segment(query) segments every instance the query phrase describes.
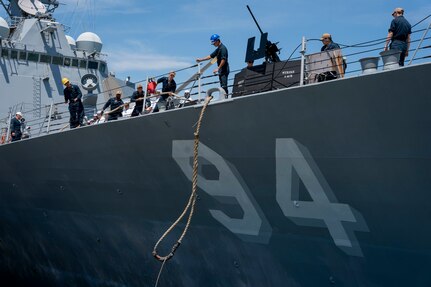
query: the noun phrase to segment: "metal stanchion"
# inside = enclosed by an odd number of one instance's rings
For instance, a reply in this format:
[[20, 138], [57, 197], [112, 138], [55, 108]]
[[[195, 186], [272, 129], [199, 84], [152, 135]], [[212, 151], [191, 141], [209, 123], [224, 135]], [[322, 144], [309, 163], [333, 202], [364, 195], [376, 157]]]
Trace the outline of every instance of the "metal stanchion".
[[304, 36], [302, 38], [302, 48], [300, 54], [301, 52], [301, 62], [300, 79], [300, 86], [303, 86], [304, 84], [304, 76], [305, 62], [306, 44], [306, 40]]
[[49, 134], [50, 128], [51, 119], [53, 107], [53, 102], [51, 102], [49, 111], [48, 120], [47, 127], [47, 131], [46, 129], [47, 134]]

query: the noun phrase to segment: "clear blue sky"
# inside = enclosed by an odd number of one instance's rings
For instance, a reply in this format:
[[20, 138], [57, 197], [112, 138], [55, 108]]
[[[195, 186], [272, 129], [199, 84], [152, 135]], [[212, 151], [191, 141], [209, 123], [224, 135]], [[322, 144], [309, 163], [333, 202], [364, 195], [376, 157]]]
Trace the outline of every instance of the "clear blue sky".
[[[431, 0], [407, 0], [399, 1], [377, 0], [343, 0], [321, 1], [287, 0], [216, 0], [149, 1], [127, 0], [120, 1], [108, 0], [59, 0], [64, 4], [59, 7], [54, 15], [60, 22], [71, 27], [69, 34], [76, 39], [81, 32], [92, 31], [99, 35], [104, 45], [102, 52], [108, 54], [108, 67], [120, 78], [131, 76], [133, 82], [150, 76], [193, 65], [196, 57], [204, 57], [214, 50], [209, 41], [211, 34], [218, 33], [221, 37], [223, 43], [228, 47], [231, 70], [239, 69], [245, 65], [244, 61], [247, 39], [252, 36], [259, 36], [259, 32], [246, 8], [247, 4], [251, 7], [262, 29], [269, 34], [269, 39], [274, 42], [278, 41], [282, 50], [280, 58], [285, 60], [300, 42], [302, 35], [309, 39], [318, 38], [325, 32], [331, 33], [335, 42], [349, 45], [385, 37], [392, 17], [391, 13], [395, 7], [404, 7], [406, 17], [412, 25], [431, 13]], [[317, 52], [322, 44], [316, 40], [308, 43], [308, 53]], [[417, 28], [425, 28], [430, 19]], [[0, 16], [6, 16], [3, 11]]]

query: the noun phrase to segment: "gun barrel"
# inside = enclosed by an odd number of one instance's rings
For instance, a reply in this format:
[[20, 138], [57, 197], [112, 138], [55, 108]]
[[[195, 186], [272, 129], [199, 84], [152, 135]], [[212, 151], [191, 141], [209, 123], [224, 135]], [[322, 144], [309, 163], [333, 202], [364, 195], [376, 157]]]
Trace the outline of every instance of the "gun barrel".
[[246, 5], [246, 6], [254, 21], [257, 26], [257, 27], [259, 30], [262, 35], [263, 33], [263, 32], [258, 23], [249, 6], [250, 5]]

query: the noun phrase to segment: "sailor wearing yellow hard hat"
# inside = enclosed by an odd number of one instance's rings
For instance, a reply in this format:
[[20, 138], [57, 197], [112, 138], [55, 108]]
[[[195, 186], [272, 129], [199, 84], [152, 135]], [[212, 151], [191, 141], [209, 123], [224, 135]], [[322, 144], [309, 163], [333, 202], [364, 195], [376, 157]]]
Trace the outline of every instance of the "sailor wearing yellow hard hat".
[[62, 80], [62, 84], [65, 86], [64, 91], [64, 95], [65, 103], [69, 103], [70, 121], [70, 128], [75, 128], [83, 125], [84, 111], [82, 100], [82, 94], [80, 88], [76, 85], [71, 84], [68, 78], [64, 77]]

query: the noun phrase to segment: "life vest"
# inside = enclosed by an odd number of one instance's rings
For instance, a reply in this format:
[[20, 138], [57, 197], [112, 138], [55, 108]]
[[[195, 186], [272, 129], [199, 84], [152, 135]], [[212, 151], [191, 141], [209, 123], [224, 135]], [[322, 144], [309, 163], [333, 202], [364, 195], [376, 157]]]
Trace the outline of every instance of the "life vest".
[[147, 85], [147, 93], [152, 94], [153, 94], [157, 91], [156, 90], [157, 83], [153, 81], [150, 81]]

